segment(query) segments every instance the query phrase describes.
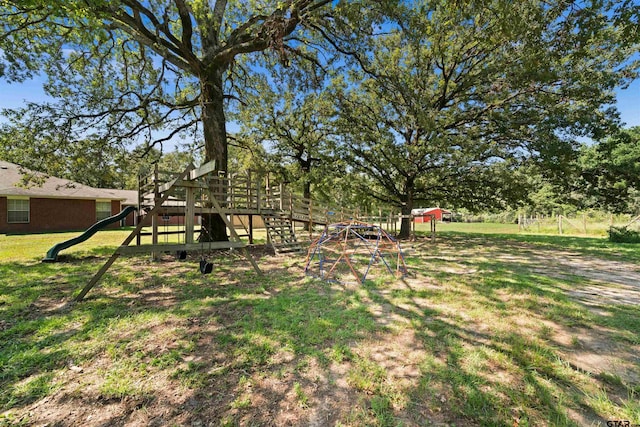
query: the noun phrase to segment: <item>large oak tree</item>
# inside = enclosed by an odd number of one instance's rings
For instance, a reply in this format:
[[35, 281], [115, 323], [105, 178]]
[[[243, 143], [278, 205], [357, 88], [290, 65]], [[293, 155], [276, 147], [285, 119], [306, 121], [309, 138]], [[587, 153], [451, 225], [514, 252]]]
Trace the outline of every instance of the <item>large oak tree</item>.
[[[50, 152], [62, 144], [84, 141], [94, 141], [99, 144], [129, 143], [143, 139], [149, 144], [165, 142], [184, 131], [194, 138], [201, 135], [204, 141], [205, 161], [215, 160], [218, 170], [227, 170], [228, 154], [225, 109], [225, 99], [236, 97], [242, 74], [250, 70], [237, 66], [238, 57], [257, 52], [272, 52], [285, 62], [291, 54], [313, 59], [313, 53], [303, 47], [316, 29], [336, 25], [331, 21], [338, 4], [331, 0], [284, 0], [275, 2], [264, 0], [159, 0], [155, 1], [127, 0], [0, 0], [0, 78], [21, 82], [42, 72], [48, 77], [44, 88], [54, 101], [40, 104], [28, 104], [26, 108], [5, 113], [13, 126], [32, 133], [36, 141], [51, 144]], [[226, 239], [224, 224], [218, 220], [213, 231], [216, 239]]]
[[[350, 79], [337, 86], [346, 156], [354, 167], [374, 179], [378, 186], [369, 190], [379, 199], [399, 207], [406, 216], [417, 203], [476, 209], [503, 206], [522, 197], [523, 186], [514, 181], [512, 173], [524, 162], [544, 163], [549, 166], [567, 164], [576, 147], [576, 138], [580, 136], [599, 137], [616, 118], [613, 89], [636, 76], [629, 63], [634, 47], [611, 18], [620, 12], [613, 3], [524, 0], [520, 2], [487, 1], [471, 2], [430, 1], [422, 0], [385, 7], [387, 35], [376, 39], [350, 40], [339, 47], [353, 58]], [[402, 223], [401, 236], [408, 236], [410, 223], [407, 217]]]

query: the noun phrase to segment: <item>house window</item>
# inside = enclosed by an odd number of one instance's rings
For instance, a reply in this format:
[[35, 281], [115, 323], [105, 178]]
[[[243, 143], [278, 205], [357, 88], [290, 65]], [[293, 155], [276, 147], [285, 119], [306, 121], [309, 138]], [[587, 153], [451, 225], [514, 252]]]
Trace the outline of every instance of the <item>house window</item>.
[[30, 203], [29, 199], [19, 199], [7, 198], [7, 223], [29, 223], [30, 219]]
[[111, 216], [111, 202], [109, 201], [96, 201], [96, 215], [97, 221], [99, 221], [106, 218]]

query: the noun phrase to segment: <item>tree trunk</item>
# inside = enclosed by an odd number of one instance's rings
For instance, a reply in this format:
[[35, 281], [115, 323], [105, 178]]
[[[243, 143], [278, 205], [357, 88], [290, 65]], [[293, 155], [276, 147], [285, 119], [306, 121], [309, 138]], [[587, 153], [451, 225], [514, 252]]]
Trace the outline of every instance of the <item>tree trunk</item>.
[[407, 179], [407, 182], [405, 184], [405, 194], [403, 198], [403, 203], [401, 207], [401, 215], [402, 215], [400, 231], [397, 238], [404, 239], [409, 238], [411, 234], [411, 220], [410, 216], [413, 209], [414, 197], [414, 184], [413, 179]]
[[[205, 162], [215, 160], [216, 170], [220, 173], [227, 174], [228, 158], [228, 153], [226, 135], [226, 122], [224, 110], [223, 81], [224, 68], [220, 68], [212, 72], [201, 80], [201, 100], [203, 132], [205, 143]], [[228, 241], [226, 225], [220, 215], [203, 215], [203, 225], [206, 230], [200, 237], [205, 241]], [[223, 205], [226, 196], [222, 196], [219, 201]]]
[[303, 197], [306, 199], [311, 199], [311, 184], [308, 177], [305, 176], [304, 179], [303, 193]]
[[412, 209], [412, 204], [406, 203], [408, 204], [403, 205], [401, 209], [402, 218], [401, 221], [401, 227], [398, 236], [399, 239], [405, 239], [410, 237], [411, 233], [411, 220], [410, 216]]
[[311, 199], [311, 179], [310, 175], [311, 169], [311, 161], [307, 159], [306, 161], [299, 156], [298, 161], [302, 171], [303, 189], [303, 197], [307, 199]]

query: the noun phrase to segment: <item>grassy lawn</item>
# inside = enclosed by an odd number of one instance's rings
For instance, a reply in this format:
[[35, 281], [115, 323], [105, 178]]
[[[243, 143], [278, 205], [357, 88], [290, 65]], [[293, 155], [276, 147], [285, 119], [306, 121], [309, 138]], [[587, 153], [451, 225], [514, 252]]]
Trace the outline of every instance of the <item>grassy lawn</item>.
[[236, 252], [209, 255], [215, 266], [213, 274], [204, 277], [197, 271], [198, 254], [181, 263], [169, 256], [155, 263], [144, 257], [120, 258], [83, 303], [68, 304], [126, 235], [123, 231], [104, 232], [69, 252], [65, 263], [43, 264], [37, 262], [51, 245], [74, 235], [0, 236], [0, 425], [288, 425], [411, 426], [437, 425], [556, 426], [606, 425], [611, 419], [640, 424], [640, 267], [640, 245], [616, 245], [594, 238], [512, 235], [497, 226], [478, 234], [443, 229], [435, 244], [424, 238], [404, 244], [410, 275], [399, 281], [377, 269], [363, 285], [327, 283], [304, 275], [304, 256], [274, 257], [262, 251], [254, 252], [265, 275], [259, 277]]
[[[455, 232], [489, 234], [511, 234], [534, 235], [559, 235], [557, 223], [549, 222], [543, 224], [524, 227], [519, 231], [518, 223], [475, 223], [453, 222], [439, 222], [437, 225], [437, 232]], [[606, 237], [608, 234], [609, 224], [601, 221], [599, 222], [587, 222], [586, 227], [586, 236], [597, 238]], [[574, 220], [572, 225], [567, 223], [563, 229], [563, 236], [578, 236], [585, 237], [585, 233], [581, 221]], [[416, 224], [417, 230], [422, 231], [429, 231], [429, 224]]]
[[[11, 261], [16, 261], [39, 260], [43, 258], [48, 250], [55, 244], [77, 236], [82, 232], [67, 232], [65, 233], [35, 234], [29, 235], [8, 235], [0, 234], [0, 261], [4, 262]], [[63, 251], [64, 254], [75, 254], [90, 251], [99, 251], [101, 247], [115, 247], [121, 244], [122, 242], [130, 232], [126, 230], [104, 230], [99, 232], [87, 241]]]
[[[473, 223], [451, 222], [438, 222], [436, 226], [437, 233], [448, 232], [478, 233], [485, 234], [514, 234], [518, 233], [518, 224], [488, 223]], [[428, 231], [430, 224], [416, 224], [416, 229], [419, 231]]]

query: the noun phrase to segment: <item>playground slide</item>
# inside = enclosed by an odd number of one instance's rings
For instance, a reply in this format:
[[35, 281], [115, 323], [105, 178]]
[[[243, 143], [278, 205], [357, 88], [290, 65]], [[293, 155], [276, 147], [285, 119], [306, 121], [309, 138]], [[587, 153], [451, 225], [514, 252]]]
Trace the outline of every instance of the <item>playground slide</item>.
[[45, 258], [41, 261], [46, 262], [55, 262], [57, 259], [58, 253], [62, 250], [83, 242], [87, 240], [98, 231], [113, 223], [121, 220], [137, 209], [136, 207], [128, 206], [118, 214], [106, 218], [97, 222], [80, 235], [71, 239], [58, 243], [51, 248], [47, 253]]

